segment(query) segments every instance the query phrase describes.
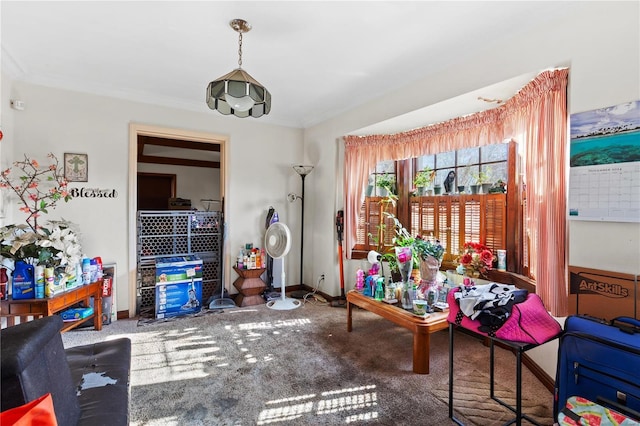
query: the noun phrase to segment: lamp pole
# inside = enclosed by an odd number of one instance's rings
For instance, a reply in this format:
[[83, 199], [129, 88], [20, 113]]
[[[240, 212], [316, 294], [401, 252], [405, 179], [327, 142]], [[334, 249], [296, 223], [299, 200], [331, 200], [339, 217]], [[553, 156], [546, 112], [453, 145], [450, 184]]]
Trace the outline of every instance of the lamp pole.
[[[300, 236], [301, 234], [300, 251], [300, 273], [299, 284], [303, 286], [303, 269], [304, 225], [304, 211], [305, 189], [305, 179], [308, 174], [313, 170], [313, 166], [306, 165], [297, 165], [293, 166], [294, 170], [301, 176], [302, 183], [301, 202], [301, 229]], [[303, 298], [306, 292], [303, 288], [302, 290], [296, 291], [292, 293], [292, 296], [296, 298]]]
[[303, 251], [304, 243], [303, 245], [304, 239], [304, 211], [305, 189], [305, 179], [306, 175], [302, 174], [301, 177], [302, 181], [301, 204], [301, 231], [300, 254], [300, 262], [299, 283], [303, 285]]

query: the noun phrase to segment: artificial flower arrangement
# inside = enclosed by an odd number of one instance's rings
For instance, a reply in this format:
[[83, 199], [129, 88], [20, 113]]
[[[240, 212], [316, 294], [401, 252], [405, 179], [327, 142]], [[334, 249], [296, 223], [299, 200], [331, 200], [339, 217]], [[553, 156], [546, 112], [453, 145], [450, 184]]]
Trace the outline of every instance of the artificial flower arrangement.
[[47, 221], [47, 227], [43, 227], [38, 224], [38, 218], [47, 213], [61, 200], [67, 202], [73, 198], [67, 190], [67, 183], [56, 156], [51, 152], [48, 157], [52, 163], [46, 167], [41, 167], [37, 160], [24, 156], [24, 160], [13, 162], [14, 170], [10, 168], [0, 171], [0, 188], [12, 190], [17, 196], [21, 211], [27, 214], [26, 224], [10, 225], [0, 228], [0, 255], [11, 260], [49, 267], [63, 267], [66, 273], [73, 274], [82, 256], [77, 233], [68, 221]]
[[406, 228], [404, 228], [397, 218], [391, 214], [386, 214], [394, 220], [395, 230], [396, 234], [392, 240], [393, 244], [400, 247], [413, 247], [413, 258], [414, 266], [416, 267], [420, 264], [420, 259], [425, 260], [430, 256], [434, 257], [441, 263], [445, 250], [439, 241], [432, 236], [426, 237], [420, 235], [412, 236]]
[[495, 258], [491, 249], [482, 244], [473, 242], [465, 242], [461, 255], [458, 259], [458, 264], [456, 271], [460, 274], [465, 274], [473, 276], [485, 275], [492, 267]]
[[0, 256], [17, 261], [23, 261], [30, 264], [41, 265], [47, 267], [63, 267], [66, 274], [74, 274], [76, 266], [82, 259], [82, 253], [77, 234], [72, 228], [73, 224], [64, 221], [47, 221], [47, 227], [39, 227], [37, 233], [24, 224], [16, 225], [10, 225], [0, 228]]

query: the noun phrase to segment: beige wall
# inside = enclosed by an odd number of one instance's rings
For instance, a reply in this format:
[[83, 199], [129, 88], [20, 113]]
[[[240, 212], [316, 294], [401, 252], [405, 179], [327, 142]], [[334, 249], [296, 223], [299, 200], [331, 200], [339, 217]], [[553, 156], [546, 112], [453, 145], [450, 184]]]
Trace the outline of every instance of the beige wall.
[[[570, 67], [569, 88], [569, 111], [575, 113], [640, 99], [640, 29], [638, 25], [639, 7], [638, 2], [590, 2], [584, 4], [583, 12], [569, 19], [555, 20], [551, 17], [547, 25], [529, 33], [505, 37], [502, 41], [481, 52], [474, 59], [413, 84], [403, 89], [343, 114], [339, 117], [305, 130], [305, 160], [317, 168], [308, 179], [308, 191], [313, 194], [308, 210], [309, 234], [305, 233], [306, 280], [324, 273], [327, 278], [322, 290], [337, 295], [339, 291], [335, 233], [329, 231], [337, 210], [343, 208], [342, 169], [343, 145], [339, 139], [362, 128], [520, 75], [560, 66]], [[569, 228], [569, 264], [640, 274], [640, 223], [571, 222]], [[550, 374], [554, 375], [556, 346], [552, 342], [534, 353], [539, 364]], [[345, 264], [346, 289], [352, 288], [356, 270], [362, 261], [350, 261]]]

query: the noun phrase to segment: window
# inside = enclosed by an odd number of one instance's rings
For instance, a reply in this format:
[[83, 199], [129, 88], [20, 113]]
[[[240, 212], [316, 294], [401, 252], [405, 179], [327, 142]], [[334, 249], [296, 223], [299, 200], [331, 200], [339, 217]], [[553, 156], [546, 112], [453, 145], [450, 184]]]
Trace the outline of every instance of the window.
[[[376, 250], [384, 253], [392, 250], [395, 232], [391, 215], [395, 216], [412, 235], [432, 235], [439, 239], [446, 248], [443, 262], [452, 262], [457, 258], [463, 244], [468, 241], [482, 242], [494, 250], [509, 248], [511, 244], [507, 233], [507, 224], [517, 230], [520, 226], [516, 215], [508, 216], [508, 195], [500, 188], [506, 188], [506, 182], [515, 181], [515, 143], [511, 142], [464, 149], [397, 161], [386, 161], [379, 163], [370, 177], [365, 199], [361, 208], [355, 250], [363, 254], [370, 250]], [[392, 197], [384, 196], [375, 186], [383, 175], [393, 173], [396, 191]], [[423, 192], [414, 187], [414, 179], [420, 171], [426, 171], [434, 177]], [[488, 183], [491, 189], [487, 186], [481, 189], [478, 183]], [[436, 195], [439, 185], [442, 195]], [[504, 185], [496, 185], [500, 180]]]

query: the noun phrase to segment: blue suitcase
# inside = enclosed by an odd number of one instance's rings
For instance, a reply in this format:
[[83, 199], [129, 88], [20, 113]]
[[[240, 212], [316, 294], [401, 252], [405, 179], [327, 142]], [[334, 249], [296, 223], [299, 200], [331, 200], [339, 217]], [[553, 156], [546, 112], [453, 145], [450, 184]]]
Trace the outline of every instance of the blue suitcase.
[[606, 321], [582, 315], [573, 315], [566, 319], [564, 330], [559, 340], [558, 361], [556, 375], [554, 406], [554, 416], [557, 421], [559, 411], [565, 407], [567, 400], [573, 396], [582, 397], [622, 413], [640, 422], [640, 321], [627, 317], [620, 317], [610, 321]]

